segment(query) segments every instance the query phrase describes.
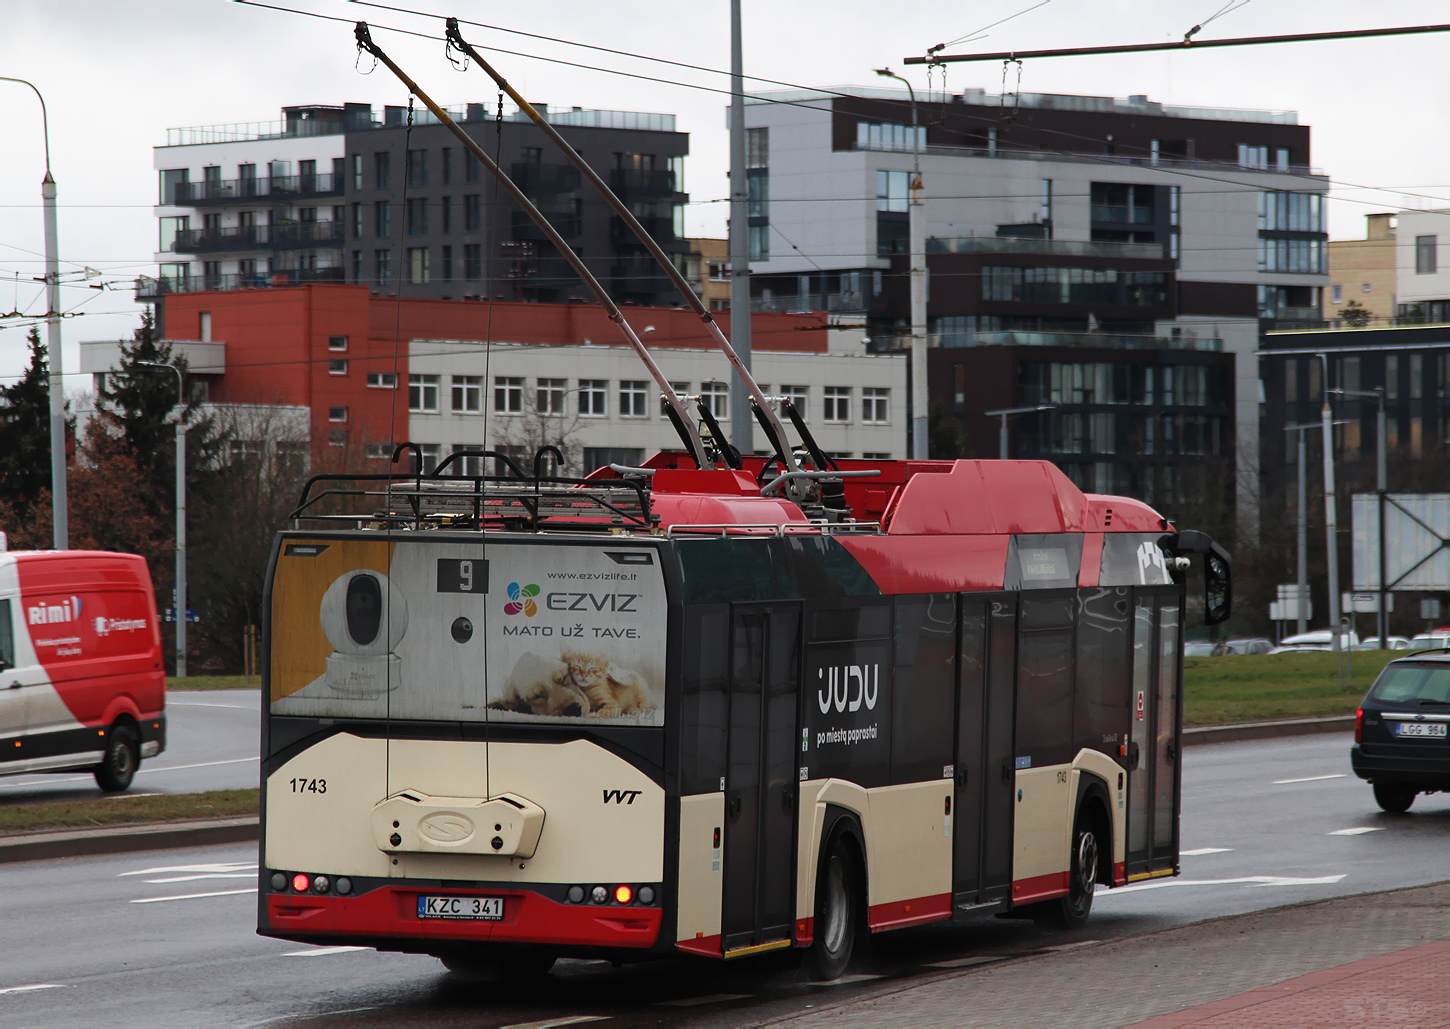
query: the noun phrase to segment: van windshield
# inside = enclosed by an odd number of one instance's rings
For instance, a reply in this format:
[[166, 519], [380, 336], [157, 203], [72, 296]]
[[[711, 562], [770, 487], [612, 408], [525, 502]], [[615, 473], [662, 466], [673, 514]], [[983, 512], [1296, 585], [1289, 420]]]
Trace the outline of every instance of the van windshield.
[[1375, 684], [1370, 695], [1373, 699], [1389, 703], [1450, 705], [1450, 664], [1423, 662], [1419, 663], [1392, 663], [1386, 667]]

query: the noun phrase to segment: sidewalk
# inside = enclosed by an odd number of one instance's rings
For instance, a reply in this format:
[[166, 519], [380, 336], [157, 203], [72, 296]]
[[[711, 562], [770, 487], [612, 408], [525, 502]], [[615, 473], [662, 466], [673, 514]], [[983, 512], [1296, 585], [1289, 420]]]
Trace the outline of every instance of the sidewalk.
[[1214, 920], [1129, 939], [1091, 945], [941, 976], [864, 999], [770, 1022], [792, 1026], [873, 1027], [884, 1025], [1138, 1027], [1377, 1026], [1426, 1027], [1450, 1024], [1450, 882], [1433, 886], [1329, 900]]

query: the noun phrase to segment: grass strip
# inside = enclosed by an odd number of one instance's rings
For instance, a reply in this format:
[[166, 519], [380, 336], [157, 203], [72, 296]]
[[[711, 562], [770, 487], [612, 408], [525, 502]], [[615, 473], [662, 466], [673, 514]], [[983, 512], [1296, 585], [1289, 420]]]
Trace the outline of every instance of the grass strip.
[[1184, 658], [1185, 725], [1202, 725], [1353, 714], [1371, 682], [1390, 658], [1407, 656], [1403, 651], [1356, 651], [1348, 654], [1351, 674], [1344, 688], [1339, 685], [1338, 656], [1328, 652]]
[[167, 691], [194, 691], [256, 689], [260, 689], [260, 677], [254, 675], [251, 682], [247, 683], [242, 675], [199, 675], [180, 678], [173, 676], [167, 676]]
[[163, 823], [195, 819], [241, 817], [259, 814], [259, 790], [252, 788], [188, 794], [153, 795], [149, 796], [107, 795], [82, 800], [36, 803], [0, 807], [0, 835], [63, 829], [75, 829]]

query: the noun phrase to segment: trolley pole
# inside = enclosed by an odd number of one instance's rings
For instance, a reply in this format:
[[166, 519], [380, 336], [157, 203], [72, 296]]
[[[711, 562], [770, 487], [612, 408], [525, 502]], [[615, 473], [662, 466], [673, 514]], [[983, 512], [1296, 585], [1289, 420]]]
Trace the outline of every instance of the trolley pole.
[[[731, 79], [729, 249], [731, 272], [731, 343], [745, 369], [750, 372], [752, 359], [748, 176], [743, 75], [743, 48], [741, 14], [741, 0], [731, 0]], [[753, 419], [748, 388], [738, 374], [731, 383], [731, 442], [743, 455], [753, 452]]]

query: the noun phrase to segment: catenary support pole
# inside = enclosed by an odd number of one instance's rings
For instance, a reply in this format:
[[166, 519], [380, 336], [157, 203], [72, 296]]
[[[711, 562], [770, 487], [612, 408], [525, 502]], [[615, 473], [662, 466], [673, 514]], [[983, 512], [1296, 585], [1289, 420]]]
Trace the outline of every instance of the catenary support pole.
[[[730, 169], [729, 252], [731, 272], [731, 343], [742, 365], [749, 371], [752, 366], [748, 176], [743, 77], [743, 53], [741, 0], [731, 0], [731, 48]], [[731, 383], [731, 434], [733, 443], [743, 454], [752, 452], [753, 424], [749, 392], [743, 379], [737, 375]]]
[[1304, 427], [1299, 427], [1297, 434], [1298, 483], [1297, 500], [1297, 585], [1298, 589], [1297, 614], [1297, 633], [1302, 634], [1308, 631], [1307, 601], [1308, 597], [1307, 568], [1308, 552], [1307, 487], [1307, 447]]
[[187, 570], [186, 509], [186, 428], [183, 421], [186, 408], [184, 385], [180, 369], [173, 365], [158, 362], [136, 361], [138, 365], [171, 370], [177, 377], [177, 400], [175, 426], [176, 469], [175, 484], [175, 596], [173, 602], [176, 630], [176, 677], [187, 677]]
[[1334, 472], [1332, 424], [1332, 412], [1330, 402], [1330, 375], [1327, 354], [1319, 354], [1322, 365], [1322, 381], [1323, 399], [1321, 411], [1321, 422], [1323, 442], [1324, 491], [1328, 584], [1328, 621], [1331, 637], [1331, 649], [1337, 653], [1341, 649], [1339, 577], [1337, 543], [1337, 520]]
[[1379, 644], [1382, 649], [1389, 649], [1386, 555], [1386, 529], [1385, 520], [1387, 504], [1387, 489], [1386, 390], [1381, 386], [1377, 391], [1379, 404], [1377, 423], [1377, 481], [1379, 582], [1378, 625]]

